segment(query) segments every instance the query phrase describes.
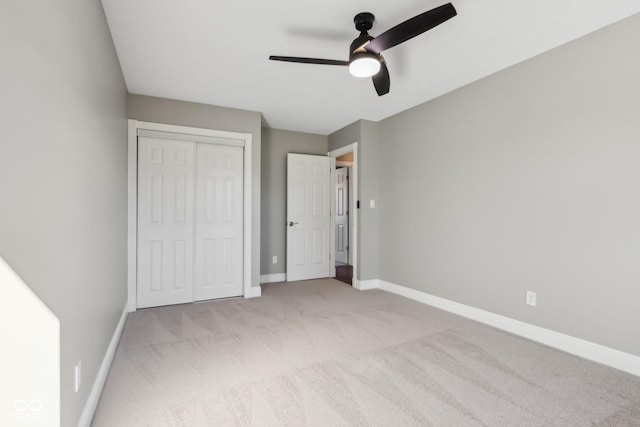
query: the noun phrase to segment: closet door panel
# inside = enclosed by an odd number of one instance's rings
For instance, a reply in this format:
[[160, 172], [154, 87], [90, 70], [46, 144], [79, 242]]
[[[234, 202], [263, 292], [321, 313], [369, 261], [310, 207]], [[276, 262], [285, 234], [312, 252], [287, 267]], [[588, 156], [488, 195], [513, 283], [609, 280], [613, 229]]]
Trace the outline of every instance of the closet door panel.
[[243, 153], [242, 147], [198, 143], [196, 149], [196, 189], [194, 299], [201, 300], [239, 296], [243, 294]]
[[138, 203], [137, 304], [138, 308], [193, 302], [193, 297], [194, 197], [195, 142], [191, 142], [140, 137], [138, 143]]

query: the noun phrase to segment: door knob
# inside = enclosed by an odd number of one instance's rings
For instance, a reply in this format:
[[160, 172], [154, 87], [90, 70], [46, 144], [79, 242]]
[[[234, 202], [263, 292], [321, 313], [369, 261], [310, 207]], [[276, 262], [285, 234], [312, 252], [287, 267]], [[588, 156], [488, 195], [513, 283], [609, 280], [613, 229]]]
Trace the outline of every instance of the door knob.
[[289, 226], [297, 225], [298, 223], [299, 222], [290, 221], [289, 224]]

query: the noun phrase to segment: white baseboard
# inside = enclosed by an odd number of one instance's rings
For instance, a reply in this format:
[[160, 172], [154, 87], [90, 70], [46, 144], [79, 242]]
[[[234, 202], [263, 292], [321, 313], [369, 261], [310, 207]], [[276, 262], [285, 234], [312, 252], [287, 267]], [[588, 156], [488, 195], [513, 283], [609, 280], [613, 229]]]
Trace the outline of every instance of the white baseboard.
[[376, 289], [380, 288], [378, 279], [364, 280], [359, 280], [354, 278], [353, 281], [353, 287], [356, 289], [361, 290], [365, 290]]
[[269, 274], [261, 275], [260, 278], [260, 282], [261, 284], [266, 283], [273, 283], [282, 282], [286, 281], [286, 273], [279, 273], [277, 274]]
[[533, 325], [449, 300], [435, 296], [413, 289], [380, 280], [365, 282], [376, 282], [378, 288], [471, 319], [552, 347], [583, 358], [609, 366], [640, 377], [640, 357], [578, 338]]
[[93, 418], [97, 406], [110, 368], [124, 327], [128, 313], [128, 306], [125, 305], [123, 312], [114, 332], [113, 336], [107, 350], [85, 405], [78, 424], [79, 427], [89, 427]]
[[261, 287], [259, 286], [255, 287], [250, 287], [248, 291], [248, 292], [245, 293], [244, 298], [253, 298], [260, 297], [261, 295]]

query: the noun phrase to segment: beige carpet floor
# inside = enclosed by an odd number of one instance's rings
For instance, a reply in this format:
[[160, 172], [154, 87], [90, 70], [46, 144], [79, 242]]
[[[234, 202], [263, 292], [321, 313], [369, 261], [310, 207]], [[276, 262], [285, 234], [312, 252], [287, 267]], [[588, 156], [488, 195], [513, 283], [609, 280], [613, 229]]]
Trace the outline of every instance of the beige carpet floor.
[[140, 310], [129, 316], [92, 424], [96, 427], [137, 426], [443, 426], [640, 426], [640, 378], [639, 378], [380, 290], [360, 291], [333, 279], [293, 283], [264, 285], [262, 298], [228, 300]]

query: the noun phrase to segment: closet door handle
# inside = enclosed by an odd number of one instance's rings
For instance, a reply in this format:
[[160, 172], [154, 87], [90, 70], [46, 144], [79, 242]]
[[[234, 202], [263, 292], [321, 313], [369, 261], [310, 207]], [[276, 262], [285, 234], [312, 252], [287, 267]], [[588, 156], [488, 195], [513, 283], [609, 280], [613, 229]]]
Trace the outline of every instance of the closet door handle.
[[290, 221], [289, 224], [290, 228], [291, 227], [295, 225], [299, 224], [298, 222]]

